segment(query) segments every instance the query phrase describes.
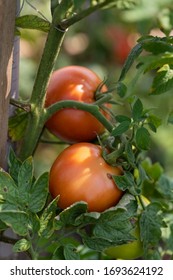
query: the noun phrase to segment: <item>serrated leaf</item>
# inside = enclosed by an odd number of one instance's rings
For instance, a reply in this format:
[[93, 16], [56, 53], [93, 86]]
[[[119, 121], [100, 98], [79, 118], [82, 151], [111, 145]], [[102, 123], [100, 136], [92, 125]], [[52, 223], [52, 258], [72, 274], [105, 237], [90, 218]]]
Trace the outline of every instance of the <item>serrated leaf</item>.
[[128, 190], [131, 194], [135, 195], [139, 195], [141, 192], [140, 187], [139, 189], [135, 182], [133, 175], [128, 171], [125, 171], [123, 175], [119, 176], [113, 175], [112, 177], [119, 189], [122, 189], [120, 190], [124, 191]]
[[24, 135], [25, 130], [27, 125], [28, 119], [28, 112], [22, 110], [16, 110], [14, 115], [9, 118], [8, 131], [10, 137], [12, 141], [17, 141], [22, 139]]
[[36, 215], [38, 214], [33, 213], [29, 212], [31, 213], [28, 213], [29, 227], [30, 230], [34, 233], [38, 233], [39, 229], [40, 229], [40, 221], [38, 216]]
[[30, 191], [33, 179], [34, 168], [33, 163], [33, 159], [34, 158], [30, 157], [23, 162], [19, 170], [18, 177], [18, 187], [21, 192], [28, 192]]
[[17, 17], [16, 20], [16, 26], [17, 28], [30, 29], [34, 29], [39, 30], [44, 32], [48, 32], [50, 28], [50, 23], [44, 19], [39, 17], [36, 15], [23, 15], [25, 16]]
[[33, 166], [33, 159], [34, 158], [30, 157], [23, 162], [19, 170], [18, 177], [18, 186], [19, 198], [21, 201], [24, 206], [25, 204], [26, 209], [28, 208], [29, 198], [29, 194], [31, 189], [33, 178], [34, 167]]
[[15, 243], [15, 245], [13, 247], [13, 252], [17, 252], [15, 253], [27, 251], [30, 247], [30, 242], [27, 240], [23, 238], [24, 239], [21, 239]]
[[161, 212], [161, 207], [159, 204], [155, 203], [150, 203], [145, 209], [142, 213], [139, 221], [140, 227], [141, 239], [143, 242], [143, 246], [145, 251], [147, 251], [147, 249], [152, 247], [154, 246], [158, 246], [158, 244], [161, 238], [161, 228], [165, 226], [163, 220], [163, 218]]
[[148, 131], [145, 127], [141, 127], [137, 129], [136, 134], [136, 143], [139, 149], [144, 150], [148, 150], [150, 146], [151, 141], [149, 132]]
[[91, 224], [95, 224], [99, 218], [100, 217], [100, 213], [96, 212], [87, 212], [81, 215], [76, 218], [76, 225], [83, 225], [83, 226]]
[[118, 136], [122, 135], [124, 133], [128, 130], [130, 126], [130, 122], [128, 121], [124, 121], [122, 122], [116, 127], [112, 130], [111, 135], [115, 137]]
[[45, 205], [47, 199], [48, 193], [48, 173], [46, 172], [47, 173], [43, 173], [34, 183], [31, 187], [30, 189], [28, 201], [28, 207], [31, 212], [36, 213], [37, 213], [42, 210]]
[[82, 238], [84, 245], [85, 245], [91, 249], [102, 252], [105, 249], [109, 247], [114, 244], [111, 241], [103, 239], [103, 238], [92, 237], [85, 235], [83, 235]]
[[[171, 201], [173, 200], [173, 182], [172, 178], [170, 178], [167, 176], [163, 174], [162, 176], [161, 174], [160, 178], [157, 183], [155, 188], [156, 188], [157, 191], [161, 194], [164, 199]], [[160, 175], [160, 173], [158, 174]]]
[[18, 174], [21, 167], [22, 163], [16, 156], [12, 148], [10, 148], [8, 158], [9, 173], [17, 185], [18, 181]]
[[118, 208], [114, 210], [114, 209], [107, 211], [103, 212], [96, 224], [94, 228], [93, 233], [94, 237], [101, 238], [117, 244], [118, 245], [134, 240], [134, 238], [130, 233], [133, 227], [129, 220], [129, 215], [128, 215], [126, 210], [121, 208]]
[[54, 220], [56, 216], [57, 204], [57, 202], [58, 198], [55, 198], [44, 210], [40, 218], [40, 226], [39, 235], [43, 237], [48, 238], [52, 235], [55, 229], [54, 226]]
[[76, 225], [76, 219], [81, 215], [85, 213], [86, 213], [87, 209], [87, 203], [83, 202], [77, 202], [67, 208], [61, 212], [59, 216], [61, 221], [63, 225]]
[[28, 231], [28, 217], [26, 213], [22, 211], [8, 210], [0, 212], [0, 218], [5, 224], [11, 228], [12, 228], [13, 232], [21, 236], [23, 236], [27, 235]]
[[135, 196], [128, 193], [125, 193], [118, 203], [114, 208], [116, 209], [117, 208], [124, 208], [127, 212], [127, 216], [128, 214], [129, 218], [133, 216], [136, 213], [138, 205], [137, 204], [136, 198], [134, 197]]
[[140, 99], [137, 99], [134, 104], [132, 110], [132, 116], [135, 122], [136, 121], [140, 121], [141, 118], [143, 114], [143, 105]]
[[0, 171], [0, 195], [1, 199], [13, 204], [17, 203], [17, 199], [18, 195], [17, 187], [15, 183], [9, 174], [3, 171]]

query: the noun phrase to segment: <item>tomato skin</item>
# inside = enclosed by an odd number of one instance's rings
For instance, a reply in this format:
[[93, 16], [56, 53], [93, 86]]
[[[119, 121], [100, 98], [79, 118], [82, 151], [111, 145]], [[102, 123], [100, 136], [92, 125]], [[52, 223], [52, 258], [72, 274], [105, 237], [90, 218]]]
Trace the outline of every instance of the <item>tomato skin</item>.
[[[59, 101], [66, 100], [73, 100], [86, 103], [91, 103], [95, 102], [95, 92], [97, 88], [102, 82], [100, 78], [92, 71], [87, 68], [79, 66], [67, 66], [55, 71], [52, 75], [47, 91], [45, 105], [47, 107]], [[71, 108], [64, 108], [57, 112], [47, 121], [45, 125], [51, 133], [66, 141], [70, 143], [90, 141], [96, 138], [97, 135], [104, 132], [104, 128], [102, 124], [93, 116], [89, 113], [84, 111]], [[105, 85], [101, 88], [101, 92], [107, 92], [107, 88]], [[102, 113], [107, 117], [107, 116], [103, 111]]]
[[70, 146], [64, 150], [57, 158], [53, 164], [50, 171], [49, 188], [51, 194], [53, 198], [60, 195], [60, 200], [59, 198], [58, 204], [60, 208], [64, 209], [74, 203], [80, 201], [84, 201], [88, 203], [88, 211], [91, 212], [95, 211], [97, 212], [101, 212], [117, 204], [123, 193], [122, 191], [118, 189], [110, 175], [122, 175], [122, 169], [118, 167], [112, 167], [106, 163], [102, 156], [102, 150], [100, 146], [94, 144], [88, 143], [78, 143]]
[[109, 248], [105, 250], [105, 254], [111, 258], [113, 259], [117, 259], [130, 260], [139, 258], [143, 253], [143, 245], [140, 239], [140, 234], [139, 227], [137, 224], [137, 227], [133, 230], [131, 234], [136, 238], [136, 240], [131, 242], [132, 243], [124, 244], [116, 246], [109, 247]]

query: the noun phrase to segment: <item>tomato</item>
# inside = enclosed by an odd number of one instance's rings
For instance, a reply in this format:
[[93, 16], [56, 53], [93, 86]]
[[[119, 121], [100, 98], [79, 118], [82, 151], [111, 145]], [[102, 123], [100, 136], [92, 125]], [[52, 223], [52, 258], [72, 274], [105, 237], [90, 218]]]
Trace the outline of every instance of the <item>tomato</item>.
[[140, 235], [139, 226], [137, 226], [131, 233], [136, 239], [136, 240], [131, 242], [131, 243], [119, 245], [117, 246], [113, 246], [106, 249], [104, 253], [108, 256], [113, 259], [122, 259], [127, 260], [136, 259], [143, 255], [143, 246], [141, 241], [140, 240]]
[[[92, 71], [87, 68], [79, 66], [68, 66], [55, 71], [52, 75], [47, 91], [45, 106], [47, 107], [59, 101], [66, 100], [72, 100], [79, 101], [85, 103], [95, 103], [95, 93], [98, 87], [102, 82], [100, 78]], [[62, 139], [70, 143], [81, 142], [87, 142], [93, 140], [99, 134], [104, 133], [104, 127], [96, 118], [86, 111], [78, 110], [74, 108], [64, 108], [57, 112], [47, 121], [46, 126], [50, 132]], [[101, 90], [102, 93], [107, 91], [107, 88], [104, 84]], [[102, 112], [107, 118], [108, 115], [102, 111]]]
[[59, 199], [58, 204], [60, 208], [64, 209], [69, 206], [76, 202], [80, 201], [84, 201], [88, 203], [88, 211], [92, 211], [101, 212], [117, 204], [123, 193], [116, 185], [112, 179], [112, 175], [122, 175], [122, 169], [118, 167], [112, 167], [106, 163], [102, 156], [102, 151], [101, 146], [90, 143], [76, 143], [63, 150], [61, 154], [57, 158], [53, 164], [50, 171], [49, 188], [51, 194], [53, 198], [60, 195]]
[[[108, 256], [113, 259], [122, 259], [127, 260], [136, 259], [143, 255], [143, 245], [140, 239], [140, 232], [139, 225], [137, 222], [137, 226], [133, 229], [131, 233], [136, 239], [136, 240], [131, 242], [131, 243], [114, 246], [110, 247], [103, 252]], [[145, 196], [141, 195], [141, 198], [145, 207], [149, 204], [150, 204], [150, 202]], [[139, 200], [137, 197], [138, 207], [138, 213], [140, 214], [142, 211], [143, 210]]]

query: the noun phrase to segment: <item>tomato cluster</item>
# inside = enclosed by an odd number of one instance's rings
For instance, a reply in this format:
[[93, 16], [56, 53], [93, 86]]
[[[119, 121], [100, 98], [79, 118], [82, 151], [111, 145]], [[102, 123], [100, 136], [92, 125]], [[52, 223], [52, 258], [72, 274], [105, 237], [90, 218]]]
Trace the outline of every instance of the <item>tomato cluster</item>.
[[[59, 207], [63, 209], [78, 201], [85, 201], [88, 205], [88, 211], [96, 211], [101, 212], [118, 203], [123, 193], [116, 185], [112, 178], [112, 175], [121, 175], [122, 169], [108, 165], [102, 156], [102, 150], [100, 146], [90, 143], [96, 136], [104, 132], [104, 126], [93, 116], [87, 112], [73, 108], [63, 108], [52, 116], [46, 123], [46, 127], [54, 134], [68, 142], [74, 143], [62, 152], [55, 161], [50, 171], [50, 181], [49, 185], [50, 192], [53, 198], [60, 195], [58, 203]], [[87, 68], [79, 66], [68, 66], [54, 72], [51, 78], [47, 91], [45, 106], [47, 107], [59, 101], [66, 100], [73, 100], [88, 103], [95, 103], [95, 93], [102, 82], [100, 78], [92, 71]], [[102, 85], [99, 93], [103, 93], [107, 91], [107, 86]], [[101, 112], [108, 117], [103, 111]]]
[[[52, 116], [46, 123], [46, 127], [55, 135], [71, 144], [58, 155], [50, 170], [49, 187], [50, 194], [54, 198], [59, 196], [58, 203], [59, 209], [65, 209], [78, 201], [83, 201], [87, 203], [89, 212], [102, 212], [118, 203], [124, 192], [118, 188], [113, 179], [114, 174], [120, 176], [124, 173], [122, 168], [109, 165], [103, 157], [103, 151], [101, 146], [90, 142], [98, 135], [104, 132], [104, 126], [94, 117], [90, 113], [72, 108], [63, 108]], [[52, 76], [48, 87], [45, 105], [47, 108], [58, 101], [67, 100], [73, 100], [91, 104], [95, 102], [95, 93], [101, 83], [100, 78], [93, 72], [85, 67], [75, 66], [68, 66], [54, 72]], [[142, 244], [139, 237], [139, 226], [131, 234], [135, 236], [136, 240], [129, 244], [124, 244], [119, 246], [107, 248], [104, 253], [111, 258], [126, 259], [133, 259], [142, 255]], [[107, 88], [103, 84], [100, 94], [106, 92]], [[108, 117], [104, 112], [101, 113]]]

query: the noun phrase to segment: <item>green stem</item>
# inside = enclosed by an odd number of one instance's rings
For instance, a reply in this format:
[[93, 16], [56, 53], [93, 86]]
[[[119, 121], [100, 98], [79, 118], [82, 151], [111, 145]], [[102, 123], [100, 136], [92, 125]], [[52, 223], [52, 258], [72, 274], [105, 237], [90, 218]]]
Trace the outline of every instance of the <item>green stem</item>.
[[[25, 133], [19, 156], [22, 160], [26, 159], [28, 156], [32, 155], [35, 150], [36, 146], [44, 125], [43, 114], [44, 116], [44, 110], [45, 96], [51, 73], [52, 73], [56, 60], [60, 50], [61, 45], [65, 35], [65, 32], [62, 32], [62, 30], [56, 29], [56, 23], [53, 17], [53, 22], [50, 29], [45, 46], [42, 57], [39, 67], [34, 85], [32, 94], [30, 102], [31, 106], [31, 111], [28, 118], [28, 124]], [[55, 17], [57, 13], [54, 13]]]
[[80, 13], [76, 14], [75, 14], [71, 17], [62, 21], [61, 21], [60, 25], [62, 28], [66, 28], [70, 27], [70, 26], [86, 17], [98, 10], [103, 8], [109, 4], [117, 2], [119, 0], [107, 0], [103, 2], [96, 5], [92, 6], [87, 9], [80, 11]]
[[99, 107], [96, 105], [92, 104], [88, 104], [71, 100], [66, 100], [68, 101], [62, 101], [55, 103], [46, 109], [45, 114], [45, 121], [49, 119], [54, 113], [64, 108], [70, 108], [77, 109], [89, 112], [90, 113], [97, 118], [97, 120], [101, 122], [106, 129], [110, 132], [112, 131], [113, 127], [113, 125], [108, 120], [100, 111]]
[[10, 104], [27, 112], [30, 112], [31, 110], [31, 105], [28, 103], [26, 103], [22, 101], [11, 98], [10, 100]]

